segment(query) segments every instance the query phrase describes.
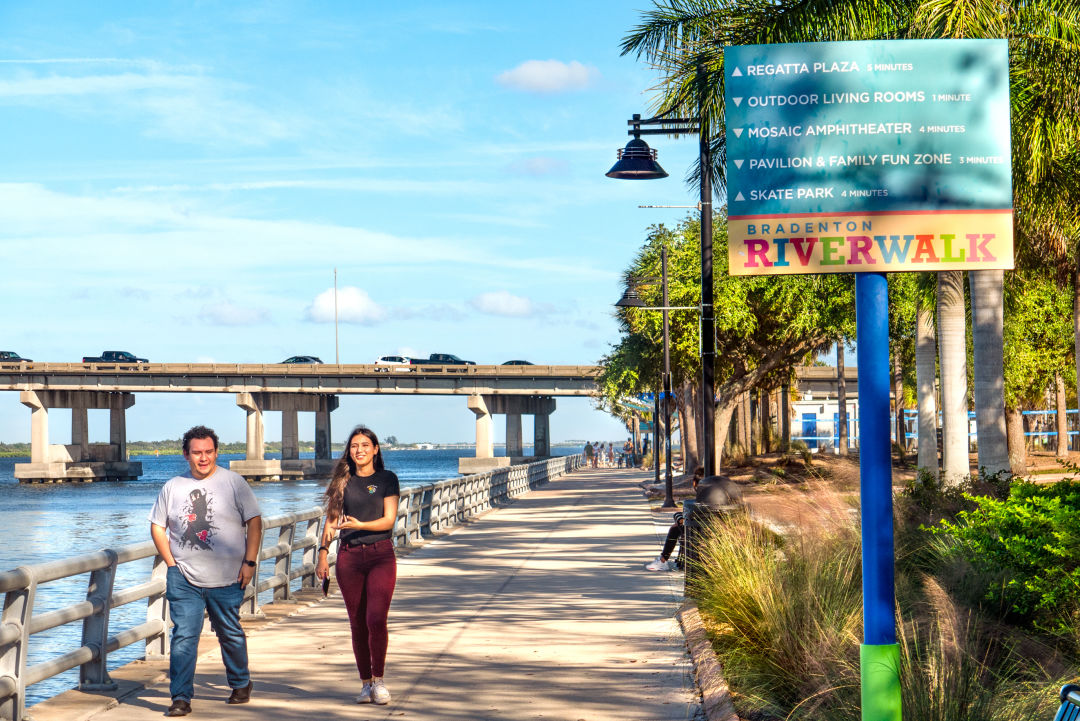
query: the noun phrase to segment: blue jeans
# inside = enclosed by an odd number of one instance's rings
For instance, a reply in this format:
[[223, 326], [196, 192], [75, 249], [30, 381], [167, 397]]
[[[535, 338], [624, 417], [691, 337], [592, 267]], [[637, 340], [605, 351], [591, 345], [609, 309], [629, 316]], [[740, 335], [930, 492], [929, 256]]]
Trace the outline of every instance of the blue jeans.
[[243, 590], [238, 583], [220, 587], [204, 588], [190, 584], [178, 567], [174, 566], [167, 569], [166, 599], [169, 603], [170, 617], [174, 625], [171, 638], [170, 669], [170, 694], [172, 698], [190, 701], [193, 695], [193, 682], [204, 610], [208, 612], [212, 626], [218, 638], [229, 685], [233, 689], [244, 688], [250, 682], [246, 638], [239, 621], [239, 608], [243, 599]]

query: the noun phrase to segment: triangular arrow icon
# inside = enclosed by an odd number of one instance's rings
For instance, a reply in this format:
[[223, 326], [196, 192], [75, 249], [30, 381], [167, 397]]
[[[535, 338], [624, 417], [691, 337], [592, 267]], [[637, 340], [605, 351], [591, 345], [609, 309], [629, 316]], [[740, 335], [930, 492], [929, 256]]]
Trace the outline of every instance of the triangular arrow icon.
[[733, 100], [736, 106], [740, 106], [743, 99], [742, 97], [734, 97]]
[[737, 168], [741, 169], [742, 166], [744, 161], [743, 159], [735, 159], [734, 162]]
[[734, 200], [739, 201], [744, 201], [745, 199], [741, 192], [739, 192]]
[[742, 128], [736, 128], [735, 127], [734, 132], [737, 138], [741, 138], [741, 137], [743, 130]]
[[742, 75], [741, 71], [737, 66], [732, 73], [732, 77], [741, 77]]

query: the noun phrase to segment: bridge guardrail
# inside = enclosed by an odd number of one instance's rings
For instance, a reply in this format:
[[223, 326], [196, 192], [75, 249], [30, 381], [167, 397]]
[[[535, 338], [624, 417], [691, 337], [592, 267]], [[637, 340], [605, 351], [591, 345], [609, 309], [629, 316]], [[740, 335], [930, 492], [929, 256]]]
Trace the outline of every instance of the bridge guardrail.
[[[151, 540], [0, 572], [0, 593], [5, 596], [0, 618], [0, 721], [26, 721], [26, 687], [77, 667], [80, 671], [79, 689], [108, 690], [116, 688], [107, 671], [108, 654], [143, 640], [147, 659], [168, 658], [170, 618], [165, 593], [166, 566]], [[403, 489], [393, 536], [395, 546], [415, 546], [431, 535], [450, 528], [527, 491], [584, 465], [584, 457], [580, 454], [549, 459]], [[273, 590], [273, 602], [292, 599], [292, 582], [299, 579], [301, 588], [314, 587], [316, 555], [324, 520], [323, 509], [317, 506], [301, 511], [264, 518], [262, 548], [252, 581], [247, 587], [241, 613], [245, 616], [259, 616], [258, 594]], [[30, 666], [27, 660], [31, 636], [77, 621], [82, 621], [81, 646], [58, 656]], [[85, 601], [36, 615], [33, 611], [38, 589], [42, 584], [90, 573]], [[146, 622], [110, 635], [110, 610], [145, 599], [147, 603]], [[147, 581], [119, 590], [113, 589], [118, 565], [153, 557], [152, 571]], [[262, 576], [262, 561], [274, 560], [273, 574]], [[277, 543], [266, 546], [267, 532], [278, 528]], [[337, 540], [332, 542], [328, 559], [332, 566], [336, 561]], [[293, 564], [296, 553], [301, 554], [300, 563]]]

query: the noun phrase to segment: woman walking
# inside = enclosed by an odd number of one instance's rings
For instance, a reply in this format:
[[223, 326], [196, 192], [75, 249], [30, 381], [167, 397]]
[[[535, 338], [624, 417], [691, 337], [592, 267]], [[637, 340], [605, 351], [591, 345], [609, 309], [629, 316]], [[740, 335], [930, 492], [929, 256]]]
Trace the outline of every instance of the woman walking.
[[357, 703], [387, 704], [392, 698], [383, 681], [388, 638], [387, 618], [396, 580], [396, 560], [391, 534], [398, 513], [399, 485], [396, 475], [384, 467], [377, 437], [369, 428], [357, 427], [351, 433], [325, 493], [327, 521], [318, 553], [316, 574], [321, 580], [329, 577], [328, 546], [336, 531], [340, 532], [336, 569], [336, 578], [346, 606], [351, 627], [354, 656], [363, 685]]

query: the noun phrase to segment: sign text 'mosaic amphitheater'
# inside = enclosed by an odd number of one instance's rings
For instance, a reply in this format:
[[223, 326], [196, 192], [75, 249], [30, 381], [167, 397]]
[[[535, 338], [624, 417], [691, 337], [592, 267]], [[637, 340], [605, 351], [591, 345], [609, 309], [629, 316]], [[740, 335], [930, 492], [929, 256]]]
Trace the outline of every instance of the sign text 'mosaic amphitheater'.
[[1009, 268], [1013, 266], [1010, 155], [1008, 48], [1005, 40], [898, 40], [728, 47], [725, 52], [729, 250], [729, 271], [732, 275]]

